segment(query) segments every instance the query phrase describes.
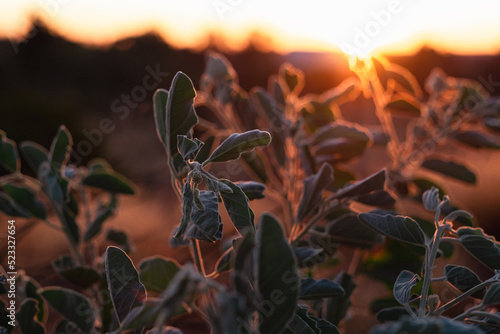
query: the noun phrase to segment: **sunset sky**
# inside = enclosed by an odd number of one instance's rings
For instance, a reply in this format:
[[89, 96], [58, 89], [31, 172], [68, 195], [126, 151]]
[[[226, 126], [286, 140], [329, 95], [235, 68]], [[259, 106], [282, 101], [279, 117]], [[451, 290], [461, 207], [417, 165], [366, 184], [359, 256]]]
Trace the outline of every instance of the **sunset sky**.
[[238, 0], [16, 0], [0, 0], [0, 35], [12, 39], [20, 39], [28, 28], [31, 17], [40, 16], [53, 30], [70, 39], [91, 44], [105, 44], [120, 38], [153, 30], [158, 31], [166, 40], [179, 47], [201, 47], [210, 31], [215, 32], [225, 37], [232, 48], [244, 47], [248, 34], [255, 30], [271, 37], [274, 42], [271, 48], [279, 52], [300, 51], [326, 51], [342, 49], [346, 52], [364, 55], [375, 49], [395, 53], [413, 52], [423, 45], [435, 47], [441, 51], [464, 54], [491, 54], [500, 52], [500, 2], [493, 0], [460, 1], [442, 0], [369, 0], [347, 1], [323, 0], [291, 1]]

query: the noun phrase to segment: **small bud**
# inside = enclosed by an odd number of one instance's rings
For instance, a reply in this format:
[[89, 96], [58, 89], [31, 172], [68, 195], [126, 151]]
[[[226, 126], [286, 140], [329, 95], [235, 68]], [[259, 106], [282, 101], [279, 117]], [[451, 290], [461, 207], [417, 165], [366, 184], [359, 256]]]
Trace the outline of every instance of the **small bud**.
[[437, 294], [433, 294], [429, 296], [428, 299], [427, 303], [431, 312], [435, 311], [439, 306], [440, 304], [440, 300], [438, 295]]

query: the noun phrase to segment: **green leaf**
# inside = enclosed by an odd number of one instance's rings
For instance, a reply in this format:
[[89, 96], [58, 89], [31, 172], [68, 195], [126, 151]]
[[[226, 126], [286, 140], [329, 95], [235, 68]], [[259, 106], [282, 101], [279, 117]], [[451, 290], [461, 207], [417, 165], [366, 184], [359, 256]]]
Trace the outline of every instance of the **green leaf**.
[[[449, 265], [445, 265], [445, 275], [449, 283], [462, 292], [465, 292], [478, 285], [482, 282], [476, 274], [471, 270], [466, 267], [461, 266]], [[485, 293], [485, 289], [477, 292], [471, 296], [482, 299]]]
[[396, 216], [388, 214], [386, 215], [382, 215], [374, 213], [361, 213], [359, 216], [360, 220], [378, 232], [392, 238], [403, 242], [420, 246], [424, 246], [426, 243], [425, 235], [424, 233], [416, 221], [409, 217], [403, 216]]
[[244, 182], [235, 182], [235, 185], [239, 187], [247, 197], [250, 201], [256, 199], [261, 199], [265, 197], [263, 193], [266, 189], [266, 188], [265, 184], [253, 181], [248, 181]]
[[170, 171], [175, 171], [175, 175], [176, 174], [178, 179], [183, 179], [187, 176], [189, 172], [188, 167], [181, 155], [176, 153], [177, 154], [174, 154], [171, 160], [172, 164], [171, 168], [174, 168]]
[[314, 146], [331, 139], [346, 139], [352, 142], [356, 142], [363, 146], [365, 146], [370, 142], [370, 138], [366, 129], [356, 124], [343, 121], [339, 121], [323, 126], [315, 132], [312, 136], [309, 141], [310, 145]]
[[179, 227], [174, 235], [174, 238], [179, 238], [183, 236], [187, 228], [190, 221], [193, 208], [194, 195], [191, 189], [191, 184], [186, 182], [183, 187], [182, 211], [182, 215], [181, 220]]
[[80, 232], [79, 227], [75, 219], [75, 216], [70, 211], [67, 207], [63, 207], [62, 217], [60, 217], [64, 232], [69, 240], [75, 245], [79, 245], [78, 244], [80, 240]]
[[[391, 64], [391, 70], [388, 70], [387, 73], [389, 79], [392, 80], [405, 90], [414, 96], [418, 97], [422, 97], [422, 92], [417, 80], [409, 71], [402, 67], [398, 66], [394, 64]], [[398, 88], [396, 85], [396, 89]]]
[[222, 239], [222, 228], [223, 226], [219, 212], [217, 196], [212, 191], [200, 191], [200, 198], [205, 208], [206, 209], [202, 210], [196, 206], [192, 208], [191, 219], [191, 223], [186, 230], [186, 238], [202, 240], [209, 242], [214, 242]]
[[232, 268], [232, 264], [234, 261], [235, 254], [232, 247], [228, 249], [220, 256], [215, 265], [215, 271], [210, 276], [214, 278], [218, 276], [220, 273], [228, 271]]
[[233, 95], [233, 91], [237, 88], [238, 77], [236, 72], [227, 59], [221, 54], [214, 52], [209, 52], [207, 58], [205, 70], [200, 81], [200, 88], [207, 92], [211, 92], [218, 101], [222, 104], [230, 102]]
[[301, 279], [300, 286], [300, 299], [305, 300], [321, 298], [340, 297], [344, 295], [345, 293], [343, 289], [340, 285], [333, 281], [325, 279], [317, 280], [311, 278]]
[[61, 205], [66, 204], [68, 200], [69, 186], [69, 181], [60, 173], [52, 166], [47, 162], [42, 162], [39, 169], [39, 178], [42, 183], [42, 188], [43, 190], [51, 200]]
[[232, 275], [232, 284], [236, 292], [240, 295], [245, 297], [249, 300], [255, 299], [254, 287], [254, 261], [255, 235], [252, 233], [247, 233], [244, 237], [236, 240], [233, 245], [236, 255], [234, 262], [234, 268], [231, 273]]
[[445, 72], [439, 68], [438, 69], [437, 67], [433, 69], [428, 77], [425, 82], [425, 88], [428, 93], [432, 94], [436, 94], [441, 92], [447, 88], [448, 86], [447, 80], [447, 76]]
[[494, 237], [489, 235], [485, 234], [483, 229], [481, 228], [476, 228], [465, 226], [461, 226], [457, 231], [457, 233], [459, 237], [471, 235], [482, 236], [492, 240], [493, 241], [495, 241]]
[[206, 66], [204, 71], [207, 76], [212, 80], [219, 81], [227, 81], [231, 82], [237, 79], [237, 74], [231, 64], [225, 56], [217, 52], [210, 51], [207, 55]]
[[359, 79], [355, 78], [351, 76], [344, 80], [336, 87], [327, 91], [320, 96], [324, 101], [324, 103], [329, 105], [333, 104], [338, 105], [342, 104], [346, 102], [352, 101], [358, 97], [361, 91]]
[[174, 260], [158, 256], [143, 259], [139, 264], [140, 272], [140, 280], [148, 291], [163, 292], [180, 269], [180, 265]]
[[248, 330], [254, 322], [252, 311], [247, 307], [248, 303], [243, 296], [233, 291], [219, 290], [215, 295], [215, 304], [214, 310], [208, 313], [209, 320], [213, 332], [221, 333], [248, 333]]
[[500, 132], [500, 118], [496, 117], [485, 117], [483, 120], [484, 125], [491, 130], [498, 132]]
[[199, 140], [195, 138], [194, 140], [189, 139], [187, 136], [183, 135], [178, 135], [177, 138], [177, 147], [178, 151], [181, 155], [184, 160], [194, 160], [194, 159], [201, 148], [204, 144], [204, 143]]
[[39, 284], [34, 279], [30, 277], [26, 277], [24, 280], [24, 293], [26, 297], [36, 300], [38, 309], [37, 318], [39, 322], [43, 323], [47, 320], [48, 314], [48, 309], [44, 299], [42, 297], [39, 292], [41, 288]]
[[345, 293], [342, 297], [338, 297], [330, 298], [327, 302], [327, 306], [325, 314], [325, 319], [331, 322], [335, 325], [338, 325], [341, 320], [345, 317], [346, 313], [351, 304], [350, 298], [356, 286], [352, 277], [348, 274], [344, 272], [340, 272], [335, 278], [334, 281], [342, 287]]
[[144, 327], [153, 327], [161, 311], [161, 303], [158, 299], [154, 298], [148, 298], [143, 305], [140, 306], [131, 310], [126, 317], [122, 322], [120, 329], [112, 333], [120, 334], [128, 330], [140, 329]]
[[113, 171], [112, 167], [105, 159], [101, 158], [95, 158], [91, 160], [90, 160], [87, 165], [88, 172], [89, 174], [93, 174], [101, 172], [108, 172]]
[[98, 272], [91, 267], [77, 266], [73, 259], [68, 256], [63, 256], [58, 259], [52, 262], [52, 264], [56, 272], [69, 282], [75, 285], [80, 288], [85, 289], [90, 287], [96, 283], [100, 281], [100, 276]]
[[313, 149], [314, 156], [324, 156], [328, 159], [333, 159], [332, 164], [341, 161], [347, 161], [357, 156], [361, 155], [370, 144], [372, 140], [367, 129], [355, 124], [346, 122], [337, 121], [334, 123], [328, 123], [317, 130], [312, 136], [310, 140], [310, 145], [315, 147]]
[[383, 64], [377, 59], [373, 57], [372, 56], [371, 61], [375, 70], [375, 72], [380, 82], [384, 89], [385, 91], [387, 88], [387, 81], [388, 79], [387, 70]]
[[296, 262], [292, 251], [288, 243], [285, 239], [281, 226], [274, 216], [264, 213], [261, 217], [256, 239], [255, 256], [255, 270], [257, 281], [255, 286], [259, 294], [259, 330], [263, 334], [279, 333], [294, 315], [299, 293], [299, 278], [296, 267]]
[[[303, 318], [296, 314], [295, 313], [292, 319], [289, 323], [288, 322], [287, 328], [291, 330], [291, 334], [292, 333], [297, 334], [312, 334], [319, 333], [319, 329], [314, 323], [314, 328], [311, 327]], [[285, 332], [285, 334], [288, 334], [289, 332]]]
[[15, 183], [8, 183], [3, 186], [3, 188], [5, 191], [12, 199], [15, 203], [17, 208], [19, 208], [33, 216], [43, 220], [47, 218], [47, 209], [45, 205], [42, 201], [38, 199], [36, 195], [30, 188], [14, 184]]
[[106, 275], [109, 289], [116, 314], [121, 323], [123, 321], [132, 308], [143, 305], [146, 298], [146, 293], [144, 285], [140, 282], [138, 273], [131, 260], [124, 251], [116, 247], [111, 246], [107, 248], [105, 261]]
[[73, 144], [72, 136], [65, 126], [61, 125], [58, 130], [56, 136], [52, 142], [49, 157], [52, 166], [58, 169], [65, 166], [69, 159]]
[[95, 315], [91, 302], [84, 295], [69, 289], [58, 287], [48, 287], [41, 290], [42, 297], [47, 301], [49, 305], [59, 313], [67, 320], [72, 322], [84, 333], [94, 333]]
[[55, 329], [55, 334], [73, 334], [80, 333], [80, 332], [76, 326], [71, 322], [67, 321], [68, 320], [62, 319], [58, 324]]
[[448, 221], [453, 221], [457, 220], [460, 221], [460, 218], [464, 219], [469, 220], [473, 217], [472, 214], [464, 210], [456, 210], [454, 211], [453, 211], [446, 216], [444, 220], [450, 222]]
[[2, 192], [0, 192], [0, 211], [1, 211], [7, 215], [13, 217], [23, 217], [27, 218], [31, 217], [31, 214], [23, 209], [23, 208], [19, 206], [6, 194]]
[[135, 194], [135, 188], [132, 182], [122, 175], [118, 173], [113, 171], [112, 173], [99, 171], [93, 174], [90, 174], [82, 179], [82, 184], [93, 187], [105, 190], [112, 193], [116, 193], [127, 194], [131, 195]]
[[302, 89], [304, 85], [304, 72], [289, 63], [285, 63], [280, 66], [279, 73], [280, 78], [285, 82], [290, 93], [298, 95]]
[[315, 317], [313, 319], [317, 322], [317, 326], [319, 329], [321, 334], [341, 334], [337, 327], [331, 323], [323, 319], [319, 319]]
[[384, 188], [386, 177], [386, 170], [382, 168], [382, 170], [366, 178], [351, 184], [346, 185], [346, 186], [338, 191], [334, 194], [333, 198], [343, 198], [357, 196], [367, 194], [373, 191], [380, 190]]
[[196, 187], [194, 187], [193, 190], [194, 199], [194, 203], [197, 209], [204, 211], [205, 209], [205, 207], [201, 198], [199, 189]]
[[216, 180], [210, 177], [204, 177], [208, 189], [214, 192], [222, 192], [233, 193], [233, 192], [232, 188], [227, 185], [220, 180]]
[[389, 322], [385, 324], [376, 326], [370, 331], [370, 334], [392, 334], [407, 333], [430, 334], [481, 334], [484, 333], [475, 326], [467, 325], [460, 321], [457, 321], [443, 317], [438, 318], [432, 317], [420, 318], [402, 317], [398, 322]]
[[439, 195], [439, 191], [436, 187], [432, 187], [432, 188], [424, 192], [422, 198], [422, 202], [425, 208], [430, 211], [436, 211], [438, 207], [440, 202]]
[[474, 173], [464, 166], [451, 161], [444, 161], [436, 159], [431, 159], [423, 162], [422, 167], [444, 175], [465, 182], [473, 184], [477, 183], [476, 182], [476, 177]]
[[408, 316], [410, 315], [407, 310], [406, 308], [398, 306], [394, 307], [391, 307], [380, 310], [376, 315], [376, 318], [379, 322], [384, 323], [390, 321], [397, 321], [404, 316]]
[[308, 308], [299, 304], [297, 307], [296, 312], [292, 321], [286, 326], [294, 333], [299, 333], [330, 334], [340, 334], [336, 326], [327, 321], [323, 319], [320, 319], [310, 314]]
[[117, 197], [113, 194], [108, 205], [102, 206], [97, 212], [95, 218], [90, 225], [84, 235], [83, 241], [86, 242], [90, 240], [94, 237], [101, 232], [103, 223], [107, 220], [114, 215], [116, 209], [117, 201]]
[[[273, 121], [273, 124], [276, 131], [272, 134], [274, 138], [277, 134], [281, 134], [285, 121], [283, 114], [283, 109], [278, 107], [276, 102], [269, 94], [266, 90], [260, 87], [252, 88], [251, 94], [256, 105], [263, 113], [268, 119]], [[281, 159], [277, 158], [279, 160]]]
[[68, 201], [66, 204], [66, 206], [71, 213], [75, 216], [78, 216], [79, 212], [78, 202], [77, 202], [75, 197], [73, 193], [69, 192]]
[[[464, 248], [472, 255], [481, 262], [493, 270], [500, 268], [500, 245], [492, 237], [488, 237], [483, 235], [478, 235], [462, 234], [459, 239]], [[463, 230], [459, 229], [458, 231], [463, 233]]]
[[334, 166], [334, 175], [333, 173], [334, 180], [330, 187], [331, 190], [337, 190], [344, 187], [350, 182], [355, 181], [356, 179], [355, 175], [351, 172], [346, 170], [341, 169], [336, 166]]
[[46, 332], [44, 325], [39, 321], [37, 319], [37, 315], [39, 311], [37, 305], [38, 301], [34, 299], [28, 298], [23, 301], [17, 313], [17, 321], [21, 330], [22, 334], [45, 334]]
[[169, 156], [172, 157], [177, 153], [177, 135], [187, 135], [198, 122], [199, 121], [194, 108], [194, 99], [196, 96], [196, 92], [193, 84], [190, 78], [185, 74], [178, 71], [173, 80], [168, 94], [165, 118], [166, 125], [165, 130], [166, 130], [165, 143], [166, 147], [169, 151]]
[[[272, 123], [270, 128], [272, 139], [271, 145], [273, 150], [273, 159], [277, 162], [279, 166], [284, 166], [286, 159], [287, 159], [286, 154], [283, 148], [285, 145], [285, 119], [283, 113], [283, 107], [280, 107], [275, 100], [271, 97], [267, 91], [262, 88], [259, 87], [252, 89], [251, 93], [255, 107], [259, 111], [264, 115], [267, 122]], [[256, 115], [260, 115], [258, 111]]]
[[0, 129], [0, 165], [10, 172], [13, 173], [20, 171], [20, 161], [19, 156], [15, 142], [7, 138], [6, 133]]
[[297, 220], [300, 221], [303, 219], [317, 207], [321, 201], [322, 195], [323, 190], [325, 190], [333, 180], [333, 168], [329, 164], [325, 163], [321, 167], [319, 171], [315, 174], [308, 177], [304, 179], [303, 194], [299, 206], [297, 214]]
[[211, 162], [223, 162], [238, 159], [242, 153], [248, 152], [252, 151], [255, 147], [266, 146], [270, 143], [271, 137], [269, 133], [265, 131], [256, 130], [252, 130], [244, 133], [233, 133], [215, 149], [207, 160], [202, 164], [205, 165]]
[[268, 178], [267, 170], [266, 170], [269, 163], [267, 160], [265, 164], [263, 157], [267, 159], [266, 156], [255, 151], [250, 152], [242, 153], [241, 157], [248, 166], [250, 171], [254, 176], [253, 178], [265, 183], [267, 182]]
[[403, 113], [413, 117], [417, 117], [421, 115], [419, 104], [418, 106], [418, 101], [410, 101], [407, 99], [396, 99], [386, 104], [385, 108], [398, 113]]
[[403, 305], [408, 304], [411, 294], [411, 290], [417, 283], [421, 279], [418, 275], [404, 269], [398, 276], [394, 285], [393, 292], [395, 298], [399, 303]]
[[189, 295], [195, 295], [199, 280], [195, 273], [193, 268], [191, 267], [185, 267], [178, 272], [170, 283], [165, 291], [160, 295], [158, 299], [154, 298], [149, 298], [140, 306], [131, 310], [122, 322], [120, 329], [116, 330], [113, 334], [120, 334], [125, 331], [145, 327], [152, 327], [156, 325], [159, 317], [163, 318], [165, 321], [174, 316], [185, 313], [185, 309], [181, 305]]
[[459, 131], [454, 134], [454, 138], [460, 142], [474, 148], [500, 149], [500, 144], [496, 142], [494, 138], [483, 133], [475, 131]]
[[20, 143], [19, 148], [22, 154], [28, 163], [31, 169], [37, 174], [42, 163], [48, 161], [49, 161], [49, 152], [42, 146], [34, 142], [28, 141]]
[[106, 239], [119, 245], [121, 249], [128, 253], [131, 251], [132, 247], [132, 243], [127, 233], [121, 230], [109, 229], [106, 234]]
[[158, 89], [154, 94], [153, 99], [154, 119], [155, 117], [156, 131], [158, 136], [163, 145], [167, 146], [167, 131], [166, 127], [167, 103], [168, 96], [169, 94], [167, 90], [163, 89]]
[[313, 266], [325, 261], [327, 258], [327, 256], [322, 248], [302, 247], [293, 247], [293, 250], [298, 263], [298, 268], [304, 268]]
[[360, 222], [358, 218], [353, 214], [346, 214], [328, 223], [324, 232], [311, 231], [311, 233], [326, 238], [329, 242], [340, 243], [356, 247], [369, 248], [376, 244], [380, 244], [384, 241], [381, 235]]
[[278, 105], [282, 106], [286, 105], [286, 98], [289, 92], [287, 91], [289, 91], [288, 87], [284, 87], [283, 82], [279, 80], [279, 78], [275, 75], [273, 75], [269, 77], [268, 82], [268, 90], [270, 93], [274, 98]]
[[487, 291], [483, 299], [482, 304], [484, 306], [492, 306], [500, 303], [500, 283], [495, 283], [490, 286]]
[[392, 334], [407, 333], [430, 334], [481, 334], [484, 332], [474, 326], [468, 325], [462, 322], [443, 317], [430, 317], [420, 318], [402, 317], [398, 322], [389, 322], [385, 324], [376, 326], [370, 330], [369, 334]]
[[383, 207], [393, 207], [397, 200], [388, 192], [384, 190], [375, 190], [373, 192], [355, 197], [354, 200], [357, 202], [372, 206]]
[[209, 158], [211, 150], [213, 146], [215, 140], [215, 136], [210, 136], [204, 141], [204, 145], [202, 146], [198, 152], [198, 153], [195, 158], [195, 161], [201, 163]]
[[139, 333], [142, 333], [142, 328], [149, 328], [154, 326], [158, 318], [163, 315], [162, 312], [166, 312], [165, 309], [169, 312], [171, 317], [184, 314], [187, 311], [181, 306], [174, 307], [170, 305], [166, 304], [166, 300], [155, 298], [149, 298], [143, 305], [132, 310], [131, 311], [124, 320], [120, 328], [109, 334], [121, 334], [128, 331], [137, 329]]
[[240, 234], [243, 236], [249, 231], [255, 231], [254, 218], [254, 214], [249, 205], [249, 201], [242, 189], [230, 181], [221, 179], [220, 182], [232, 189], [232, 193], [221, 192], [220, 195], [230, 218], [233, 224]]

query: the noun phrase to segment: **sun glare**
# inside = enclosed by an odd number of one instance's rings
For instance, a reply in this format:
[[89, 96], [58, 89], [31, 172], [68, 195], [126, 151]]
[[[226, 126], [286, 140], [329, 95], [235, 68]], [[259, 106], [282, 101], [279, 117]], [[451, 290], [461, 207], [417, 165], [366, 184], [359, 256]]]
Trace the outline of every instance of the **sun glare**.
[[[130, 0], [118, 3], [114, 0], [53, 0], [49, 2], [33, 0], [20, 0], [9, 3], [0, 13], [0, 36], [21, 36], [26, 30], [26, 22], [34, 15], [40, 16], [61, 35], [76, 41], [93, 44], [106, 44], [122, 38], [154, 30], [175, 46], [183, 48], [200, 48], [207, 44], [208, 36], [216, 34], [227, 40], [225, 44], [236, 49], [245, 46], [249, 37], [256, 31], [269, 37], [269, 49], [284, 53], [294, 51], [340, 51], [366, 59], [374, 50], [386, 53], [405, 53], [412, 52], [425, 45], [447, 52], [458, 53], [497, 53], [500, 49], [500, 30], [495, 28], [497, 23], [496, 13], [500, 3], [488, 0], [477, 0], [472, 9], [468, 1], [394, 0], [329, 1], [323, 0], [272, 2], [261, 0], [245, 1], [241, 0], [185, 1]], [[448, 14], [453, 7], [453, 15]]]

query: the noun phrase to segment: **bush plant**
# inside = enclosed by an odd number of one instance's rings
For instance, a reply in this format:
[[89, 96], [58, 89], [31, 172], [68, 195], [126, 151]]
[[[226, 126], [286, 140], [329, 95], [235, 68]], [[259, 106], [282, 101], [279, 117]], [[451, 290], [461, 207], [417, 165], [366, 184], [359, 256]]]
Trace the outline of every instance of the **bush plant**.
[[[446, 145], [458, 142], [474, 148], [496, 149], [500, 145], [484, 129], [498, 130], [499, 104], [475, 81], [452, 78], [435, 69], [426, 82], [427, 99], [411, 73], [383, 59], [352, 60], [351, 67], [356, 75], [320, 95], [303, 95], [304, 73], [287, 63], [269, 81], [268, 88], [254, 88], [248, 92], [239, 86], [237, 74], [224, 56], [209, 52], [198, 91], [185, 73], [177, 72], [169, 89], [158, 89], [153, 99], [157, 135], [165, 150], [174, 191], [181, 203], [182, 219], [170, 235], [172, 247], [189, 247], [194, 264], [179, 265], [175, 260], [159, 256], [145, 258], [135, 266], [127, 254], [131, 252], [130, 237], [122, 231], [104, 230], [104, 223], [117, 211], [119, 195], [133, 195], [135, 186], [100, 158], [80, 167], [68, 164], [72, 143], [70, 132], [62, 125], [49, 151], [34, 142], [22, 142], [18, 148], [37, 178], [22, 175], [17, 145], [0, 131], [0, 163], [8, 173], [0, 178], [0, 209], [8, 216], [38, 219], [65, 234], [72, 253], [55, 260], [52, 266], [69, 287], [43, 287], [21, 270], [17, 278], [17, 323], [22, 333], [45, 333], [49, 308], [61, 314], [61, 320], [53, 326], [57, 333], [178, 333], [182, 330], [168, 326], [172, 318], [195, 312], [210, 325], [212, 333], [340, 333], [355, 288], [355, 274], [362, 272], [387, 283], [395, 296], [376, 315], [381, 324], [372, 328], [371, 333], [469, 333], [494, 332], [500, 324], [494, 305], [500, 302], [500, 245], [480, 228], [472, 227], [471, 215], [451, 204], [443, 187], [419, 174], [424, 169], [471, 184], [477, 181], [469, 166], [446, 155]], [[341, 110], [343, 104], [358, 99], [360, 94], [373, 101], [381, 129], [377, 130], [344, 120]], [[364, 152], [377, 145], [387, 146], [388, 167], [360, 180], [356, 176], [352, 162], [363, 157]], [[451, 264], [453, 245], [459, 245], [492, 271], [491, 277], [483, 282], [470, 268]], [[213, 269], [206, 267], [199, 242], [227, 245]], [[249, 202], [266, 197], [283, 208], [274, 214], [262, 213], [257, 221]], [[443, 302], [430, 286], [436, 281], [446, 281], [462, 294]], [[353, 251], [349, 273], [334, 268], [337, 252]], [[452, 319], [446, 316], [448, 309], [468, 299], [477, 303]], [[221, 211], [223, 207], [235, 231], [224, 237]], [[419, 203], [422, 212], [415, 220], [406, 214], [408, 202]], [[444, 269], [444, 276], [435, 276], [435, 259], [439, 257], [451, 262]], [[241, 173], [219, 172], [237, 160], [244, 168]], [[390, 254], [384, 263], [370, 257], [369, 249]], [[407, 134], [399, 134], [394, 120], [404, 116]], [[413, 259], [401, 266], [395, 257], [410, 253]], [[5, 316], [0, 323], [6, 333], [13, 330]], [[253, 180], [246, 181], [223, 179], [222, 174], [241, 179], [244, 174]], [[113, 243], [100, 255], [98, 245]], [[229, 277], [229, 284], [221, 284], [220, 276]], [[200, 110], [207, 114], [203, 120], [198, 115]]]

